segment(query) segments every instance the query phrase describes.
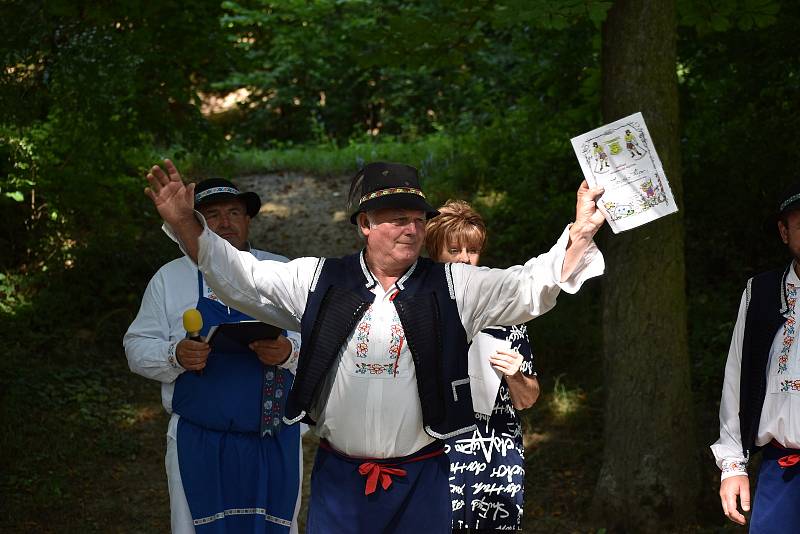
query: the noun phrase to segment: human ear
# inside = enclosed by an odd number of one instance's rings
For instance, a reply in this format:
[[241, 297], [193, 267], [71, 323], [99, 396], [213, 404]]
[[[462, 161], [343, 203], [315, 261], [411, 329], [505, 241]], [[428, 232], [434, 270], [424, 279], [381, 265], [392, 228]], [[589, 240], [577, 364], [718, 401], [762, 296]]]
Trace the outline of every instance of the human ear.
[[358, 226], [360, 227], [361, 231], [364, 236], [368, 235], [370, 230], [370, 225], [368, 217], [366, 213], [362, 212], [358, 214], [357, 219]]
[[783, 242], [783, 243], [788, 245], [789, 240], [788, 239], [788, 228], [781, 219], [777, 222], [778, 226], [779, 233]]

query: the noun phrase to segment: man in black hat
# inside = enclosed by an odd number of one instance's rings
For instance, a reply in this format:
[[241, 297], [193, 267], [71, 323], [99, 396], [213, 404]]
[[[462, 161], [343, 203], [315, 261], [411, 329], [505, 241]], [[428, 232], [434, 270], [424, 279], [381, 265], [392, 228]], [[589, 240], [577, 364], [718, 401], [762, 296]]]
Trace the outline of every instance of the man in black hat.
[[523, 323], [551, 309], [560, 290], [577, 292], [584, 280], [603, 272], [603, 258], [591, 239], [605, 220], [594, 204], [603, 189], [589, 189], [584, 181], [578, 192], [576, 218], [549, 252], [510, 269], [483, 269], [464, 264], [442, 264], [420, 257], [427, 219], [438, 215], [425, 198], [415, 169], [407, 165], [379, 162], [367, 164], [355, 177], [350, 190], [351, 222], [357, 225], [367, 244], [361, 252], [341, 258], [302, 258], [286, 263], [252, 261], [209, 231], [192, 209], [191, 187], [185, 187], [176, 168], [167, 159], [165, 172], [156, 165], [148, 175], [148, 194], [173, 233], [222, 297], [257, 317], [279, 324], [273, 306], [290, 313], [295, 319], [281, 327], [300, 328], [303, 338], [296, 379], [288, 398], [285, 421], [311, 423], [321, 440], [313, 472], [308, 521], [308, 532], [366, 533], [379, 532], [451, 532], [449, 468], [441, 441], [475, 429], [466, 358], [468, 344], [479, 331], [489, 325]]
[[[254, 342], [248, 350], [220, 352], [205, 342], [187, 339], [181, 316], [189, 309], [197, 309], [204, 320], [199, 334], [205, 336], [214, 325], [252, 320], [249, 316], [226, 305], [230, 299], [221, 300], [186, 255], [163, 266], [149, 282], [138, 314], [123, 339], [131, 370], [162, 383], [162, 403], [171, 417], [168, 429], [166, 461], [173, 533], [218, 532], [220, 528], [235, 532], [263, 532], [266, 521], [270, 532], [297, 532], [296, 517], [299, 501], [301, 454], [298, 426], [282, 424], [284, 393], [288, 393], [294, 376], [287, 368], [296, 367], [300, 338], [296, 332]], [[259, 261], [287, 262], [286, 258], [250, 247], [248, 239], [250, 220], [258, 214], [261, 204], [257, 193], [240, 191], [229, 181], [216, 178], [200, 182], [194, 190], [194, 206], [203, 215], [209, 230], [236, 249]]]
[[792, 260], [787, 266], [749, 278], [741, 300], [728, 356], [720, 407], [720, 438], [711, 447], [721, 474], [720, 497], [724, 514], [738, 524], [746, 524], [746, 518], [737, 507], [737, 498], [744, 513], [751, 508], [750, 488], [747, 467], [753, 453], [764, 450], [750, 522], [750, 532], [769, 533], [795, 532], [800, 524], [800, 397], [800, 345], [797, 341], [797, 294], [800, 284], [800, 182], [784, 194], [779, 205], [777, 226], [780, 237], [789, 250]]

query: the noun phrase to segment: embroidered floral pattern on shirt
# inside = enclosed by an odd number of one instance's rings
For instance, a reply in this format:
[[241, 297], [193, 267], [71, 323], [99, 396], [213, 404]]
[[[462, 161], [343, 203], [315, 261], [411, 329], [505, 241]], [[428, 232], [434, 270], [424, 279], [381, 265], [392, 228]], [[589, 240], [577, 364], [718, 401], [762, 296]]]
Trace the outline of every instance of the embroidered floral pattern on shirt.
[[179, 368], [180, 364], [178, 363], [176, 353], [175, 354], [177, 343], [171, 343], [168, 349], [168, 362], [172, 368]]
[[722, 461], [722, 466], [721, 470], [723, 474], [726, 473], [733, 473], [733, 472], [746, 474], [746, 469], [747, 465], [746, 461], [738, 460], [731, 460], [727, 459]]
[[372, 305], [370, 305], [366, 311], [361, 321], [358, 325], [356, 331], [356, 357], [361, 358], [366, 358], [368, 353], [369, 341], [369, 336], [371, 328], [372, 316]]
[[[795, 334], [795, 306], [797, 295], [797, 289], [793, 283], [787, 283], [787, 302], [789, 310], [789, 315], [784, 325], [783, 340], [783, 344], [778, 359], [778, 368], [777, 373], [780, 374], [786, 373], [788, 369], [788, 362], [790, 350], [794, 340]], [[783, 392], [788, 390], [781, 389]]]
[[[405, 339], [403, 327], [395, 310], [389, 330], [390, 335], [388, 351], [384, 357], [373, 357], [371, 362], [355, 362], [355, 372], [360, 375], [396, 377], [398, 375], [399, 359]], [[370, 307], [365, 314], [364, 318], [356, 330], [356, 357], [366, 359], [369, 346], [370, 323], [372, 319]]]
[[780, 382], [780, 391], [784, 392], [795, 391], [800, 391], [800, 379], [796, 379], [792, 380], [787, 379]]
[[393, 374], [394, 364], [390, 363], [383, 364], [379, 363], [372, 363], [358, 362], [356, 365], [356, 372], [360, 374], [365, 374], [375, 376], [389, 374]]

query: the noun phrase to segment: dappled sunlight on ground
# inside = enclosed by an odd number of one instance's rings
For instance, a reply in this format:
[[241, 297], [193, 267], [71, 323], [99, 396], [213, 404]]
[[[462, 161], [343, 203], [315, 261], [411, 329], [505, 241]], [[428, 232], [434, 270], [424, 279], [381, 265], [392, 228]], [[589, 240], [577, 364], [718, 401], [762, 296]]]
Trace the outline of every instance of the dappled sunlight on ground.
[[276, 173], [235, 178], [235, 182], [241, 190], [249, 190], [258, 193], [262, 201], [262, 206], [258, 216], [251, 223], [251, 243], [256, 247], [286, 256], [291, 259], [304, 256], [327, 257], [337, 257], [358, 251], [362, 245], [345, 209], [345, 193], [349, 187], [350, 177], [316, 177], [295, 173]]
[[553, 438], [549, 432], [523, 432], [523, 445], [526, 450], [534, 448], [539, 446], [550, 441]]

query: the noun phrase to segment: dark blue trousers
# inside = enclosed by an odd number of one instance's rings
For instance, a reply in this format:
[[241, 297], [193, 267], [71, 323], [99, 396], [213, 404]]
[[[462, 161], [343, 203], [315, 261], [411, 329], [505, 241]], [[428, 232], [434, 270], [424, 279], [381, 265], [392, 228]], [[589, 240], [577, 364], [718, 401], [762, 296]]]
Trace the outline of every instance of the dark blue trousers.
[[[449, 488], [449, 462], [445, 453], [430, 456], [443, 447], [441, 442], [434, 443], [409, 456], [399, 458], [379, 460], [348, 457], [333, 450], [323, 441], [318, 450], [311, 478], [311, 493], [307, 524], [307, 534], [407, 534], [449, 534], [451, 530], [451, 508]], [[391, 485], [384, 489], [380, 475], [374, 492], [364, 495], [369, 475], [358, 470], [369, 463], [376, 463], [405, 471], [405, 475], [391, 475]]]
[[785, 449], [772, 445], [766, 445], [763, 450], [763, 458], [757, 484], [752, 514], [750, 520], [750, 534], [787, 534], [800, 532], [800, 463], [791, 467], [783, 468], [778, 463], [778, 459], [787, 455], [800, 454], [800, 450], [792, 449]]

